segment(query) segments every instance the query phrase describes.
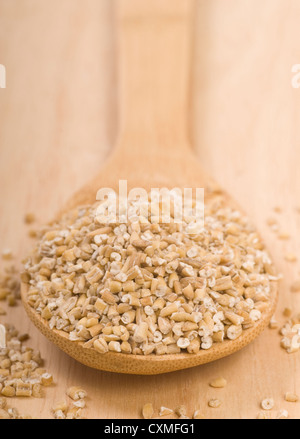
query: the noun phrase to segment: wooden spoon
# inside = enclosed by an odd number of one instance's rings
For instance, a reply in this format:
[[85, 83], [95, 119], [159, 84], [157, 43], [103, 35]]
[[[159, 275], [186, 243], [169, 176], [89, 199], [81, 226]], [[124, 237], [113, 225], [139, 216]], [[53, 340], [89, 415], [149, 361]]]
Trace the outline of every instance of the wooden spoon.
[[[191, 42], [191, 23], [193, 11], [193, 0], [153, 0], [149, 1], [131, 0], [118, 0], [117, 5], [117, 12], [120, 48], [120, 120], [119, 137], [115, 151], [95, 179], [74, 195], [65, 207], [64, 212], [80, 204], [95, 203], [98, 189], [108, 187], [118, 190], [119, 180], [127, 180], [129, 189], [133, 187], [141, 187], [147, 189], [158, 187], [204, 188], [206, 199], [222, 191], [215, 183], [201, 168], [192, 152], [188, 136], [189, 95], [188, 91]], [[90, 348], [84, 348], [83, 343], [71, 342], [65, 332], [49, 328], [48, 323], [26, 302], [27, 285], [22, 283], [22, 297], [25, 308], [29, 316], [42, 333], [69, 355], [85, 365], [102, 370], [132, 374], [156, 374], [178, 370], [206, 363], [233, 353], [247, 345], [265, 328], [274, 312], [277, 298], [277, 288], [274, 282], [269, 308], [252, 328], [245, 330], [240, 338], [213, 345], [209, 351], [202, 350], [197, 354], [154, 355], [144, 356], [109, 352], [103, 355]], [[226, 194], [222, 193], [229, 206], [237, 207], [235, 202]]]

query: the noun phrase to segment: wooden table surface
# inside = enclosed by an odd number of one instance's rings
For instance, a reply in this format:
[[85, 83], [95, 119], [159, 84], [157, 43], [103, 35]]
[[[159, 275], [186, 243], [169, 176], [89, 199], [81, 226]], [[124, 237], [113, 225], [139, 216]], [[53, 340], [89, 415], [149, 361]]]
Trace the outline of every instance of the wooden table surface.
[[[6, 67], [7, 87], [0, 90], [0, 229], [1, 249], [11, 248], [19, 262], [31, 246], [23, 220], [25, 212], [35, 212], [40, 223], [49, 220], [75, 190], [79, 188], [97, 172], [114, 145], [118, 127], [116, 90], [117, 82], [113, 0], [0, 0], [0, 63]], [[284, 254], [290, 252], [300, 255], [300, 215], [295, 209], [300, 207], [300, 89], [292, 88], [292, 65], [300, 63], [299, 0], [196, 0], [190, 129], [193, 146], [204, 167], [236, 198], [256, 223], [273, 255], [279, 271], [284, 274], [276, 316], [281, 325], [285, 320], [282, 314], [285, 305], [300, 313], [300, 294], [290, 292], [290, 284], [299, 276], [300, 260], [294, 264], [284, 261]], [[156, 409], [163, 405], [172, 408], [185, 403], [189, 414], [198, 407], [207, 418], [254, 418], [260, 410], [259, 403], [263, 398], [272, 397], [276, 401], [272, 417], [281, 409], [288, 409], [291, 418], [300, 418], [300, 402], [295, 404], [283, 401], [287, 391], [300, 393], [300, 352], [290, 355], [280, 348], [280, 337], [277, 331], [268, 329], [253, 343], [238, 353], [214, 363], [179, 372], [158, 376], [125, 376], [92, 370], [77, 363], [45, 339], [32, 325], [21, 305], [8, 310], [8, 315], [0, 320], [13, 322], [19, 329], [31, 333], [30, 345], [40, 349], [48, 370], [53, 373], [56, 385], [47, 389], [45, 399], [14, 399], [11, 404], [36, 418], [51, 417], [50, 409], [54, 402], [63, 398], [66, 388], [71, 385], [82, 385], [88, 392], [86, 418], [139, 418], [142, 405], [151, 401]], [[269, 216], [276, 216], [283, 230], [291, 232], [291, 240], [281, 242], [265, 223]], [[216, 390], [209, 387], [209, 381], [220, 374], [228, 379], [226, 389]], [[208, 408], [207, 400], [216, 397], [223, 401], [219, 409]], [[279, 215], [271, 210], [279, 205], [284, 210]]]

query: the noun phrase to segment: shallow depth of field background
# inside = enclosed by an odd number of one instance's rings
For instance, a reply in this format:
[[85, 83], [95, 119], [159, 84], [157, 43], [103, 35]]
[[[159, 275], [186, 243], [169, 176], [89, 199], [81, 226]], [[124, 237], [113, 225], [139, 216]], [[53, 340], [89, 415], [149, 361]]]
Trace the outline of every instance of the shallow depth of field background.
[[[116, 36], [113, 18], [113, 0], [0, 0], [0, 63], [6, 66], [7, 89], [0, 89], [0, 234], [1, 249], [11, 247], [19, 262], [31, 246], [22, 216], [32, 210], [41, 222], [49, 220], [75, 190], [81, 187], [100, 167], [114, 146], [118, 127], [117, 108]], [[280, 323], [285, 322], [281, 312], [286, 305], [300, 313], [300, 294], [289, 292], [290, 284], [300, 276], [300, 213], [295, 210], [300, 207], [300, 126], [300, 90], [292, 87], [292, 66], [300, 63], [300, 31], [299, 24], [300, 4], [299, 0], [196, 0], [192, 77], [190, 131], [193, 147], [203, 165], [211, 175], [233, 195], [257, 224], [284, 278], [281, 283], [279, 304], [276, 315]], [[163, 376], [149, 377], [120, 376], [92, 370], [78, 364], [46, 340], [31, 324], [21, 306], [10, 310], [4, 320], [14, 322], [17, 327], [31, 334], [30, 345], [40, 348], [48, 370], [54, 374], [56, 386], [47, 389], [45, 400], [12, 400], [11, 404], [35, 417], [51, 417], [50, 408], [54, 402], [63, 398], [68, 385], [81, 385], [87, 389], [89, 397], [86, 415], [93, 418], [133, 418], [139, 416], [142, 405], [151, 401], [156, 409], [162, 405], [173, 408], [180, 404], [187, 404], [189, 414], [197, 407], [209, 418], [256, 418], [262, 398], [275, 398], [274, 416], [281, 409], [287, 409], [291, 417], [300, 418], [300, 405], [283, 402], [284, 392], [300, 392], [300, 353], [289, 355], [279, 347], [280, 337], [276, 331], [268, 330], [253, 343], [233, 356], [204, 366]], [[266, 223], [270, 216], [277, 218], [283, 230], [291, 233], [291, 241], [279, 241]], [[228, 379], [228, 386], [221, 391], [208, 388], [208, 382], [220, 374]], [[213, 410], [207, 407], [207, 400], [215, 397], [222, 401], [221, 408]], [[293, 264], [284, 261], [284, 253], [298, 253], [299, 261]], [[279, 205], [284, 210], [279, 215], [271, 210]]]

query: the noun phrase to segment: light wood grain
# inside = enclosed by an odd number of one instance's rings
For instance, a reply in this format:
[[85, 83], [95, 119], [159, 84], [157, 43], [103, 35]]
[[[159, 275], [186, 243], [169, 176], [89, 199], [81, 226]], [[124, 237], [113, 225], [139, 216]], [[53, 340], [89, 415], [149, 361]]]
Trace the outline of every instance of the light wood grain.
[[[29, 247], [22, 218], [25, 211], [38, 211], [41, 222], [49, 219], [71, 194], [99, 170], [99, 166], [112, 147], [117, 131], [114, 32], [112, 26], [112, 1], [69, 1], [23, 0], [22, 5], [16, 0], [1, 0], [0, 5], [0, 62], [7, 68], [7, 90], [0, 90], [1, 242], [3, 247], [11, 247], [20, 259]], [[283, 261], [283, 253], [289, 251], [299, 252], [299, 236], [300, 216], [294, 209], [299, 203], [300, 178], [298, 173], [299, 153], [299, 91], [291, 87], [291, 66], [299, 62], [297, 49], [300, 33], [297, 21], [298, 1], [272, 0], [246, 2], [241, 0], [209, 1], [197, 0], [193, 74], [192, 113], [191, 128], [193, 143], [203, 166], [236, 198], [258, 225], [274, 255], [278, 267], [285, 277], [281, 287], [278, 320], [282, 322], [281, 310], [285, 304], [300, 311], [300, 295], [289, 293], [289, 284], [299, 273], [299, 263], [289, 264]], [[299, 405], [283, 402], [283, 396], [286, 391], [300, 392], [300, 354], [288, 355], [279, 348], [279, 334], [269, 329], [253, 343], [235, 355], [208, 365], [157, 377], [130, 377], [94, 371], [76, 363], [51, 344], [31, 325], [22, 308], [10, 310], [8, 318], [32, 335], [31, 344], [40, 348], [46, 361], [47, 368], [53, 372], [57, 385], [48, 389], [46, 400], [22, 400], [12, 401], [21, 410], [33, 413], [37, 417], [49, 417], [51, 404], [62, 396], [68, 385], [81, 383], [89, 392], [87, 416], [92, 417], [115, 418], [131, 418], [139, 416], [142, 404], [151, 400], [155, 407], [185, 403], [191, 412], [198, 405], [207, 417], [230, 418], [250, 418], [256, 416], [261, 398], [272, 396], [276, 402], [276, 409], [287, 408], [293, 418], [299, 418]], [[264, 223], [274, 205], [283, 205], [284, 211], [279, 217], [282, 226], [291, 232], [293, 239], [285, 244], [279, 241]], [[219, 375], [225, 376], [229, 383], [226, 389], [217, 391], [208, 387], [209, 379]], [[224, 402], [217, 411], [207, 407], [207, 400], [217, 395]]]
[[[163, 6], [160, 0], [152, 0], [151, 4], [137, 0], [119, 0], [115, 7], [116, 25], [118, 36], [118, 75], [120, 86], [118, 105], [120, 116], [118, 140], [113, 154], [100, 170], [94, 179], [75, 193], [63, 208], [63, 212], [75, 207], [95, 202], [99, 188], [109, 187], [118, 190], [119, 180], [126, 180], [128, 189], [165, 187], [182, 189], [200, 187], [204, 189], [206, 204], [210, 202], [209, 198], [219, 197], [221, 188], [216, 191], [210, 188], [215, 185], [192, 153], [187, 134], [187, 120], [189, 116], [188, 93], [190, 82], [190, 58], [192, 35], [192, 20], [195, 4], [193, 0], [164, 0]], [[45, 336], [73, 358], [86, 365], [98, 369], [111, 372], [148, 375], [171, 372], [214, 361], [236, 352], [254, 340], [268, 325], [276, 307], [278, 292], [277, 284], [271, 285], [269, 306], [260, 319], [237, 339], [217, 344], [208, 350], [202, 350], [194, 355], [181, 353], [177, 355], [129, 355], [111, 352], [104, 355], [92, 348], [84, 348], [84, 344], [71, 342], [64, 332], [49, 328], [49, 323], [27, 303], [28, 284], [22, 282], [21, 289], [22, 300], [29, 317]], [[236, 202], [225, 192], [223, 196], [224, 206], [236, 207]]]

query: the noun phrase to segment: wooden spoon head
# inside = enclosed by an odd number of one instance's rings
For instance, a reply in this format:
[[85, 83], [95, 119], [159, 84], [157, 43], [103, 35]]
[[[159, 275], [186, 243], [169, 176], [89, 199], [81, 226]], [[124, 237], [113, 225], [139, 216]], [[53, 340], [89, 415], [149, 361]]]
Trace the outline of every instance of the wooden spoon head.
[[21, 290], [21, 296], [26, 311], [28, 315], [37, 328], [52, 342], [74, 359], [85, 365], [95, 369], [126, 374], [147, 375], [153, 375], [165, 373], [188, 368], [211, 362], [232, 354], [246, 346], [256, 338], [265, 328], [268, 324], [275, 310], [277, 299], [277, 287], [275, 283], [271, 283], [272, 287], [271, 296], [269, 307], [264, 313], [261, 319], [250, 328], [244, 331], [241, 337], [235, 340], [227, 340], [221, 343], [213, 345], [212, 349], [206, 350], [202, 350], [196, 354], [185, 354], [157, 355], [151, 354], [146, 356], [109, 352], [104, 354], [98, 353], [94, 348], [87, 348], [83, 346], [83, 342], [73, 342], [68, 339], [68, 335], [64, 332], [56, 329], [50, 329], [48, 322], [39, 315], [27, 302], [27, 292], [28, 286], [22, 283]]
[[[151, 375], [165, 373], [196, 366], [216, 360], [236, 352], [254, 340], [268, 324], [275, 310], [277, 299], [277, 283], [271, 281], [271, 289], [269, 305], [267, 310], [263, 312], [261, 319], [250, 328], [243, 331], [242, 335], [236, 340], [227, 340], [218, 344], [214, 344], [210, 350], [202, 350], [196, 354], [149, 355], [145, 356], [110, 352], [103, 354], [98, 353], [95, 349], [84, 347], [82, 342], [71, 342], [65, 332], [50, 328], [48, 322], [41, 317], [28, 303], [27, 298], [28, 285], [23, 283], [21, 287], [21, 295], [24, 306], [30, 318], [39, 330], [51, 341], [76, 360], [92, 368], [113, 372], [132, 374]], [[195, 157], [188, 154], [174, 160], [170, 158], [164, 173], [161, 164], [157, 157], [149, 157], [146, 173], [144, 164], [138, 168], [138, 164], [120, 155], [111, 159], [108, 164], [97, 177], [72, 197], [61, 213], [75, 206], [94, 203], [97, 191], [102, 187], [109, 187], [118, 190], [118, 181], [116, 175], [128, 180], [128, 188], [137, 187], [142, 187], [148, 190], [152, 187], [204, 187], [206, 196], [211, 197], [216, 193], [220, 196], [220, 190], [211, 178], [207, 177], [196, 162]], [[227, 194], [222, 194], [228, 206], [237, 208], [237, 204]]]

